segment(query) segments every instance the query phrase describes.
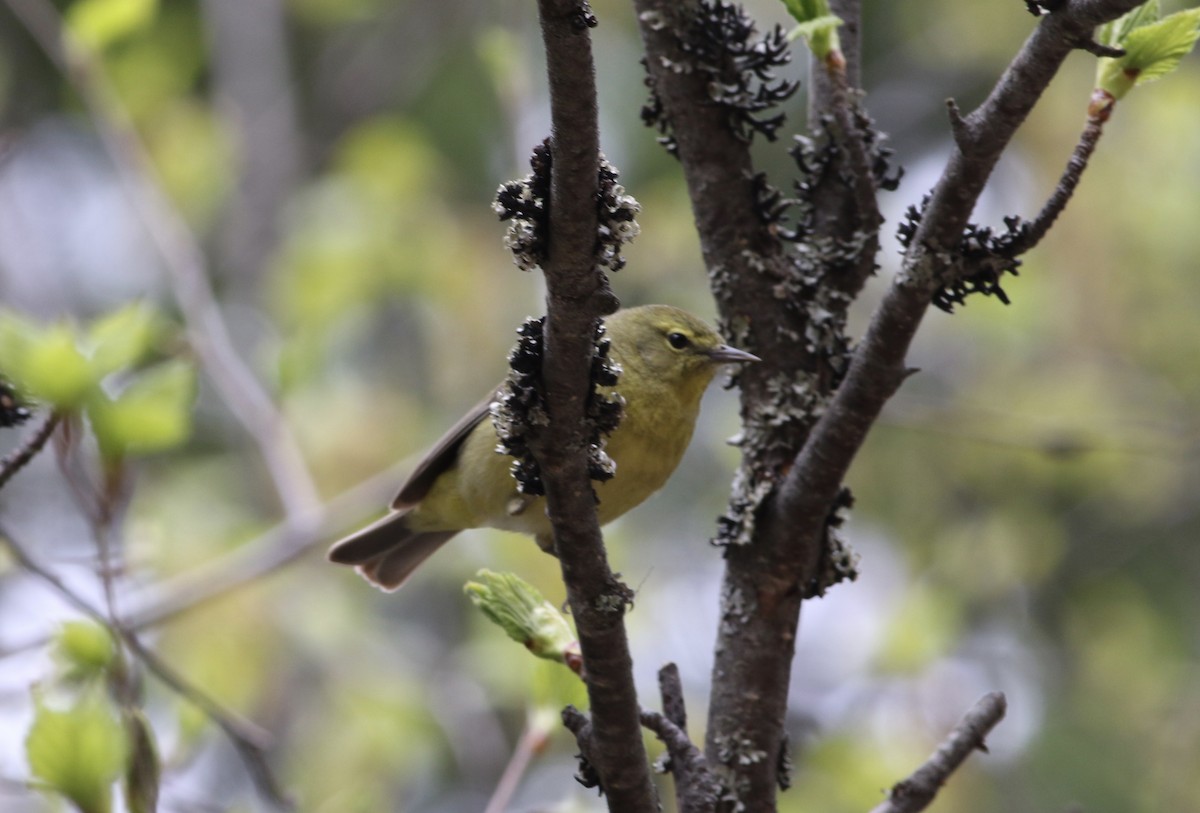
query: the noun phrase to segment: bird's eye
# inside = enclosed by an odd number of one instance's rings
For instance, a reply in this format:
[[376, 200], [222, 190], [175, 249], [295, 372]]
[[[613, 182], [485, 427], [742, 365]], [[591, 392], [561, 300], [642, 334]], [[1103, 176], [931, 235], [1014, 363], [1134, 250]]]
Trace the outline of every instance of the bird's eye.
[[667, 335], [668, 342], [675, 350], [682, 350], [690, 344], [689, 338], [685, 335], [679, 332], [673, 332]]

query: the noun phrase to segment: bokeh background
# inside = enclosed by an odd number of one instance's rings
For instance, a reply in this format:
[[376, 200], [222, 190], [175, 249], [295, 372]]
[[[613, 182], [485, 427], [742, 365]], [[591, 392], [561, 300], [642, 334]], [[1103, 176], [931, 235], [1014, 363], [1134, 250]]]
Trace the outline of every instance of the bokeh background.
[[[890, 404], [848, 477], [858, 501], [847, 534], [862, 556], [861, 578], [804, 607], [788, 726], [798, 772], [781, 810], [864, 811], [924, 758], [964, 710], [989, 689], [1008, 694], [1009, 716], [939, 797], [934, 809], [1057, 811], [1076, 803], [1088, 813], [1200, 810], [1200, 275], [1195, 258], [1200, 241], [1200, 65], [1191, 57], [1179, 73], [1122, 101], [1068, 212], [1007, 287], [1013, 305], [975, 297], [955, 315], [929, 314], [909, 362], [920, 369]], [[396, 466], [396, 477], [496, 379], [520, 319], [541, 312], [542, 281], [513, 267], [489, 203], [498, 184], [526, 173], [529, 150], [549, 132], [545, 80], [534, 8], [529, 2], [346, 0], [55, 0], [73, 26], [98, 13], [103, 74], [149, 152], [160, 183], [199, 240], [239, 351], [278, 400], [325, 499]], [[299, 560], [156, 627], [147, 637], [174, 666], [277, 736], [272, 760], [306, 811], [481, 811], [531, 712], [581, 698], [565, 671], [533, 661], [472, 609], [461, 588], [479, 567], [514, 570], [562, 602], [556, 563], [519, 536], [465, 533], [397, 595], [385, 595], [323, 560], [321, 543]], [[179, 320], [169, 274], [107, 156], [92, 115], [10, 10], [0, 2], [0, 293], [4, 306], [39, 319], [90, 319], [139, 297]], [[708, 544], [735, 465], [736, 395], [714, 387], [684, 465], [660, 495], [607, 530], [613, 563], [640, 595], [629, 621], [643, 703], [655, 705], [655, 670], [673, 660], [683, 672], [694, 735], [701, 738], [718, 605], [720, 553]], [[1022, 3], [865, 0], [864, 77], [868, 106], [906, 171], [900, 191], [885, 195], [888, 229], [935, 181], [949, 148], [944, 98], [972, 109], [1035, 25]], [[122, 530], [127, 568], [119, 586], [133, 596], [251, 545], [280, 520], [280, 506], [255, 447], [202, 375], [189, 443], [142, 460]], [[622, 1], [594, 1], [603, 147], [642, 206], [642, 229], [613, 285], [625, 305], [664, 301], [714, 316], [679, 169], [638, 120], [645, 93], [633, 9]], [[0, 809], [55, 809], [23, 788], [31, 685], [52, 672], [52, 657], [36, 643], [72, 612], [10, 564], [0, 577]], [[1050, 190], [1083, 124], [1095, 59], [1073, 54], [999, 167], [975, 218], [996, 226], [1007, 213], [1033, 216]], [[166, 766], [164, 811], [263, 810], [233, 750], [192, 707], [149, 680], [146, 700]], [[0, 492], [3, 523], [83, 592], [99, 596], [84, 525], [48, 453]], [[599, 811], [603, 802], [572, 782], [574, 744], [551, 723], [549, 748], [532, 762], [511, 811]], [[796, 174], [785, 148], [804, 122], [803, 91], [787, 104], [788, 136], [754, 150], [778, 187]], [[897, 265], [890, 237], [881, 272], [854, 313], [859, 328]], [[780, 4], [751, 0], [746, 6], [764, 26], [785, 20]], [[24, 432], [2, 430], [0, 448], [13, 448]], [[808, 82], [800, 45], [790, 73]], [[364, 503], [345, 528], [374, 516]]]

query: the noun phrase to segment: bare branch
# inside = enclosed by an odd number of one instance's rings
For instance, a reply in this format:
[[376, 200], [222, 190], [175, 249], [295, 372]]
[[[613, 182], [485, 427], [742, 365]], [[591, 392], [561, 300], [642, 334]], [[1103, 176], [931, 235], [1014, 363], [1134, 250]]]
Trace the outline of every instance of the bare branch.
[[48, 441], [59, 424], [61, 416], [58, 412], [50, 412], [36, 430], [24, 443], [3, 459], [0, 463], [0, 489], [43, 448]]
[[687, 723], [686, 708], [683, 695], [681, 679], [677, 665], [673, 663], [668, 663], [661, 668], [658, 673], [660, 694], [663, 707], [663, 713], [668, 720], [680, 729], [686, 731]]
[[824, 415], [817, 423], [780, 490], [775, 512], [797, 540], [817, 539], [831, 503], [850, 464], [874, 420], [905, 376], [904, 357], [965, 227], [973, 207], [999, 157], [1080, 37], [1137, 5], [1137, 0], [1080, 0], [1042, 20], [980, 108], [964, 118], [960, 145], [951, 157], [935, 189], [899, 275], [877, 309], [851, 363], [850, 369]]
[[[132, 609], [126, 613], [126, 628], [133, 630], [141, 630], [170, 620], [239, 589], [244, 588], [300, 559], [392, 496], [396, 482], [411, 466], [411, 461], [406, 460], [345, 491], [316, 509], [311, 523], [282, 522], [259, 537], [212, 561], [191, 569], [175, 577], [148, 587], [128, 601]], [[50, 641], [47, 636], [41, 635], [0, 651], [2, 658], [45, 646]]]
[[1104, 57], [1117, 59], [1126, 55], [1124, 49], [1119, 48], [1102, 44], [1089, 36], [1076, 43], [1076, 47], [1098, 57]]
[[185, 319], [188, 339], [221, 397], [255, 443], [267, 467], [286, 513], [298, 521], [308, 517], [319, 496], [298, 444], [286, 422], [239, 353], [229, 332], [207, 274], [205, 259], [197, 238], [157, 182], [148, 153], [129, 121], [129, 117], [90, 53], [74, 41], [54, 6], [47, 0], [5, 0], [83, 101], [131, 203], [144, 224], [169, 273], [173, 291]]
[[[879, 412], [907, 375], [904, 357], [936, 290], [949, 273], [971, 211], [1002, 151], [1069, 53], [1100, 24], [1136, 6], [1139, 0], [1076, 0], [1045, 16], [982, 106], [953, 126], [957, 146], [925, 212], [902, 273], [884, 298], [856, 351], [844, 367], [837, 351], [838, 333], [819, 333], [834, 349], [809, 349], [795, 338], [811, 336], [806, 300], [788, 299], [798, 271], [766, 224], [755, 217], [754, 172], [746, 146], [729, 131], [708, 98], [703, 73], [693, 69], [695, 59], [681, 46], [699, 12], [696, 0], [635, 0], [656, 104], [651, 109], [658, 122], [668, 119], [687, 183], [702, 249], [727, 336], [764, 360], [742, 374], [743, 462], [731, 507], [732, 521], [746, 529], [728, 545], [706, 750], [710, 764], [726, 766], [737, 776], [739, 802], [752, 809], [773, 810], [789, 678], [801, 600], [819, 569], [825, 547], [826, 525], [848, 467]], [[826, 238], [843, 241], [841, 210], [821, 209]], [[823, 411], [780, 402], [780, 394], [802, 388]], [[843, 0], [835, 11], [844, 18], [857, 14], [857, 3]], [[832, 100], [826, 76], [817, 93]]]
[[544, 750], [549, 740], [549, 731], [538, 722], [539, 713], [532, 712], [527, 715], [526, 724], [499, 781], [483, 813], [505, 813], [509, 808], [509, 804], [533, 758]]
[[952, 98], [947, 98], [946, 103], [947, 111], [951, 127], [952, 134], [956, 143], [960, 149], [965, 149], [969, 136], [969, 132], [967, 128], [960, 109], [956, 101]]
[[315, 508], [310, 518], [303, 522], [287, 520], [273, 527], [261, 536], [214, 560], [153, 586], [130, 602], [134, 608], [129, 614], [129, 627], [140, 629], [167, 621], [236, 590], [250, 585], [298, 560], [333, 537], [392, 496], [398, 479], [411, 467], [411, 462], [406, 460], [365, 480]]
[[591, 714], [591, 759], [612, 810], [653, 813], [657, 807], [641, 733], [631, 659], [623, 618], [630, 593], [608, 567], [586, 463], [588, 432], [584, 418], [597, 320], [618, 306], [596, 258], [598, 215], [596, 206], [600, 164], [595, 79], [589, 28], [597, 23], [585, 0], [539, 0], [539, 15], [547, 59], [552, 121], [548, 255], [544, 265], [547, 288], [543, 381], [551, 422], [531, 444], [545, 485], [547, 509], [583, 657]]
[[689, 738], [686, 729], [686, 712], [678, 668], [674, 663], [668, 663], [659, 672], [659, 683], [664, 713], [641, 711], [641, 725], [654, 732], [666, 746], [669, 759], [667, 770], [674, 775], [677, 807], [683, 813], [712, 813], [720, 799], [722, 787], [709, 769], [705, 756]]
[[1014, 245], [1014, 254], [1022, 254], [1032, 249], [1040, 242], [1069, 202], [1083, 174], [1103, 132], [1104, 118], [1089, 115], [1086, 125], [1063, 172], [1052, 194], [1035, 219], [1028, 224], [1028, 229]]
[[279, 214], [296, 184], [303, 161], [293, 80], [289, 70], [287, 7], [284, 0], [204, 0], [201, 4], [212, 55], [211, 91], [216, 107], [240, 146], [236, 167], [237, 186], [225, 207], [216, 233], [215, 262], [218, 277], [235, 290], [250, 295], [260, 288], [269, 257], [278, 242]]
[[893, 786], [886, 801], [875, 807], [870, 813], [917, 813], [929, 805], [948, 778], [975, 750], [987, 751], [984, 741], [987, 735], [1004, 717], [1006, 710], [1006, 698], [1002, 693], [992, 692], [980, 699], [955, 727], [926, 762], [909, 777]]

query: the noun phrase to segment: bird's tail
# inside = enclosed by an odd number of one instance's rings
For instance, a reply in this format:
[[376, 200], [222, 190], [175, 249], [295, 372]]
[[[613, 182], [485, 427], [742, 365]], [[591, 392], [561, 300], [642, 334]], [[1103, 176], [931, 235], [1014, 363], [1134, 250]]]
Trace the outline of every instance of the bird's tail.
[[401, 587], [418, 566], [459, 531], [416, 531], [410, 528], [407, 521], [408, 511], [399, 511], [391, 513], [359, 531], [335, 543], [328, 553], [329, 560], [335, 563], [353, 565], [364, 578], [385, 591], [392, 592]]

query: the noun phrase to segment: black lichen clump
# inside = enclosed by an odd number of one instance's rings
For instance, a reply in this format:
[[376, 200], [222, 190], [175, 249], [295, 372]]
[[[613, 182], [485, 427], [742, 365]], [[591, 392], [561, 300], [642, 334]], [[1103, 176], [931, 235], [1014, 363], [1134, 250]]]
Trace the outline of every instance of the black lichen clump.
[[[502, 221], [510, 221], [504, 244], [512, 251], [516, 265], [523, 271], [537, 270], [547, 258], [549, 226], [552, 158], [550, 142], [547, 138], [534, 149], [531, 159], [531, 174], [520, 180], [507, 182], [498, 189], [493, 207]], [[598, 227], [595, 251], [597, 264], [616, 272], [625, 266], [625, 260], [621, 253], [622, 246], [639, 233], [640, 228], [635, 218], [640, 209], [638, 202], [618, 183], [618, 171], [601, 155], [598, 169], [597, 208]]]
[[[964, 236], [944, 272], [944, 279], [934, 292], [932, 304], [948, 313], [952, 313], [955, 305], [964, 304], [968, 295], [979, 294], [994, 296], [1006, 305], [1011, 301], [1001, 285], [1003, 274], [1017, 276], [1021, 261], [1018, 256], [1023, 252], [1030, 225], [1017, 216], [1004, 217], [1005, 233], [997, 234], [991, 228], [969, 223], [964, 230]], [[910, 206], [898, 227], [897, 234], [899, 241], [906, 252], [911, 248], [921, 219], [930, 199], [927, 194], [919, 207]]]
[[[691, 58], [691, 65], [677, 67], [679, 71], [694, 71], [706, 78], [709, 99], [725, 112], [728, 125], [737, 138], [749, 143], [757, 133], [772, 141], [786, 118], [784, 114], [762, 115], [791, 97], [800, 83], [774, 77], [774, 69], [790, 62], [791, 54], [783, 27], [776, 25], [760, 39], [755, 39], [756, 25], [740, 6], [720, 0], [701, 0], [684, 31], [677, 33], [679, 48]], [[646, 79], [652, 94], [642, 110], [643, 123], [658, 129], [662, 135], [659, 140], [671, 154], [677, 154], [677, 146], [671, 133], [671, 124], [651, 80]]]
[[[783, 239], [795, 242], [805, 241], [810, 234], [814, 214], [813, 199], [823, 180], [833, 172], [846, 187], [854, 183], [853, 172], [843, 159], [844, 148], [840, 145], [834, 117], [826, 113], [815, 122], [811, 136], [795, 136], [789, 154], [795, 162], [800, 174], [795, 183], [795, 197], [780, 201], [772, 207], [759, 206], [759, 214]], [[903, 176], [903, 168], [892, 166], [893, 150], [885, 144], [887, 136], [875, 127], [874, 122], [857, 106], [854, 112], [854, 137], [861, 139], [875, 186], [882, 191], [896, 191]], [[795, 223], [789, 227], [789, 219]]]
[[904, 167], [896, 166], [893, 170], [892, 159], [895, 151], [884, 143], [887, 137], [885, 133], [877, 128], [874, 122], [864, 109], [855, 105], [855, 125], [857, 132], [861, 134], [875, 182], [878, 188], [884, 191], [896, 191], [904, 174]]
[[601, 797], [604, 793], [599, 773], [583, 753], [577, 753], [575, 756], [578, 761], [578, 769], [573, 778], [583, 787], [589, 789], [597, 789]]
[[1064, 0], [1025, 0], [1025, 4], [1029, 12], [1036, 17], [1051, 13], [1062, 7]]
[[571, 14], [571, 21], [572, 25], [576, 30], [581, 32], [588, 29], [597, 27], [598, 21], [591, 9], [587, 0], [582, 0], [577, 7]]
[[619, 172], [601, 154], [598, 175], [598, 229], [596, 251], [597, 264], [614, 272], [621, 270], [626, 262], [621, 252], [622, 246], [638, 235], [640, 227], [635, 218], [641, 206], [619, 183]]
[[547, 257], [547, 246], [551, 174], [551, 152], [549, 138], [534, 148], [530, 161], [532, 172], [522, 180], [506, 182], [498, 189], [493, 207], [502, 221], [511, 221], [505, 236], [505, 244], [513, 254], [516, 265], [523, 271], [537, 270]]
[[[650, 89], [650, 97], [642, 107], [640, 113], [643, 124], [647, 127], [657, 130], [660, 134], [657, 139], [658, 143], [671, 155], [678, 158], [678, 144], [671, 131], [671, 124], [663, 105], [661, 98], [656, 91], [652, 77], [648, 74], [644, 82]], [[646, 59], [642, 59], [643, 67]]]
[[0, 428], [8, 428], [22, 424], [30, 418], [31, 412], [11, 384], [0, 377]]
[[[530, 442], [539, 431], [549, 424], [542, 373], [544, 317], [527, 319], [518, 331], [518, 342], [509, 355], [510, 373], [490, 407], [493, 424], [500, 440], [497, 451], [515, 458], [510, 470], [521, 494], [543, 497], [545, 488], [538, 465], [531, 451]], [[615, 464], [604, 451], [605, 439], [618, 426], [623, 410], [623, 399], [610, 389], [617, 384], [621, 368], [609, 358], [610, 342], [604, 337], [605, 329], [602, 324], [597, 326], [591, 368], [592, 389], [585, 405], [585, 419], [589, 428], [588, 449], [588, 476], [594, 480], [606, 481], [615, 474]]]
[[809, 598], [824, 596], [828, 589], [840, 582], [856, 580], [859, 572], [859, 556], [842, 536], [841, 530], [848, 512], [855, 502], [850, 490], [843, 486], [839, 491], [834, 500], [826, 519], [825, 534], [825, 542], [816, 574], [809, 584], [804, 597]]

